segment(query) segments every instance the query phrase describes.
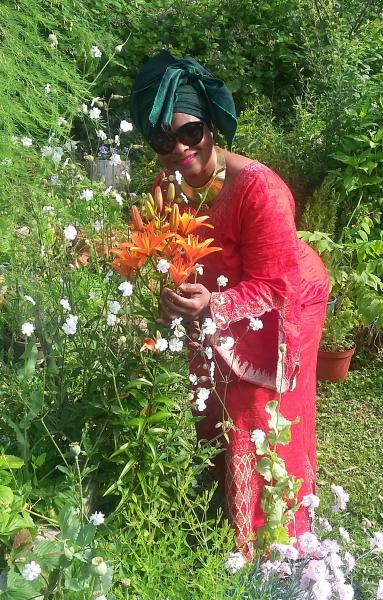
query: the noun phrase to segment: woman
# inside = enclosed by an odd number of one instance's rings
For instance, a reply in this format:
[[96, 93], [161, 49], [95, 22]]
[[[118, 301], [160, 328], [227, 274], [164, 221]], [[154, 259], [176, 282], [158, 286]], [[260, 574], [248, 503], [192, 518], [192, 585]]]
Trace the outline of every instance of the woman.
[[[303, 479], [300, 496], [314, 492], [316, 467], [315, 440], [315, 413], [316, 357], [324, 319], [328, 292], [327, 274], [318, 256], [297, 238], [294, 220], [294, 203], [289, 189], [275, 173], [259, 162], [214, 146], [213, 129], [218, 129], [231, 147], [237, 124], [233, 99], [226, 86], [190, 57], [178, 59], [163, 50], [143, 66], [136, 79], [131, 96], [131, 115], [134, 123], [156, 152], [165, 170], [158, 179], [165, 193], [168, 174], [176, 174], [178, 189], [190, 207], [199, 208], [199, 213], [208, 215], [214, 230], [201, 229], [200, 236], [211, 237], [222, 250], [205, 257], [200, 283], [184, 283], [179, 293], [164, 288], [161, 299], [164, 325], [181, 316], [186, 324], [209, 317], [213, 320], [212, 329], [218, 328], [205, 355], [190, 351], [191, 374], [206, 378], [206, 365], [212, 350], [216, 364], [215, 391], [206, 400], [205, 418], [196, 423], [199, 438], [216, 439], [222, 421], [232, 420], [234, 427], [229, 428], [225, 452], [220, 455], [219, 477], [224, 487], [227, 513], [236, 532], [237, 541], [244, 554], [251, 554], [251, 537], [264, 520], [259, 499], [265, 480], [255, 472], [256, 456], [249, 432], [256, 429], [268, 430], [265, 404], [282, 394], [281, 412], [285, 417], [292, 420], [299, 416], [299, 424], [293, 425], [291, 444], [277, 448], [289, 473]], [[294, 533], [298, 536], [311, 528], [307, 508], [301, 507], [296, 515]]]

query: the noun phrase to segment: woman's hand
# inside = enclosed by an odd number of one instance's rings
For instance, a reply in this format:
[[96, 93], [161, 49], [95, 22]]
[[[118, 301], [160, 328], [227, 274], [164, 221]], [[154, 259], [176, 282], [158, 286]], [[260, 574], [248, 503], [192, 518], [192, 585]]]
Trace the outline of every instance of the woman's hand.
[[182, 317], [186, 323], [192, 321], [205, 312], [209, 305], [211, 295], [207, 288], [200, 284], [183, 283], [179, 288], [186, 296], [180, 295], [170, 289], [165, 287], [162, 291], [160, 301], [162, 312], [162, 317], [157, 322], [168, 327], [174, 319]]

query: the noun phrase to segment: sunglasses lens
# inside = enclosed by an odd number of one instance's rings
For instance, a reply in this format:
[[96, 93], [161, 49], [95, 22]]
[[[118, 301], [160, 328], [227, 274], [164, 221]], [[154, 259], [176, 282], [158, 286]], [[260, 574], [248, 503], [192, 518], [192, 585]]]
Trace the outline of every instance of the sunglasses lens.
[[204, 124], [200, 121], [188, 123], [183, 126], [178, 130], [177, 135], [178, 139], [184, 144], [190, 146], [196, 145], [201, 142], [203, 135], [203, 130]]
[[149, 142], [152, 147], [157, 154], [165, 154], [169, 153], [174, 149], [176, 142], [174, 138], [164, 132], [157, 132], [151, 136]]
[[157, 131], [153, 133], [149, 141], [150, 144], [157, 154], [167, 154], [173, 151], [178, 140], [185, 145], [192, 146], [200, 143], [203, 137], [204, 127], [204, 123], [200, 121], [187, 123], [179, 128], [176, 132]]

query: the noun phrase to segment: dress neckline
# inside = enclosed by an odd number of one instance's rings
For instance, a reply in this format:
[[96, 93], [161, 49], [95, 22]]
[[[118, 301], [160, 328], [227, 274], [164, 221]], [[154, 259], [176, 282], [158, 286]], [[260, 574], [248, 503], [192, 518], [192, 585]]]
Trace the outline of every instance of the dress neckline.
[[257, 166], [262, 164], [255, 159], [250, 162], [241, 168], [234, 176], [229, 186], [223, 189], [223, 190], [217, 198], [214, 203], [213, 203], [200, 212], [207, 213], [213, 212], [215, 207], [221, 204], [223, 200], [232, 189], [235, 184], [238, 184], [238, 180], [244, 175], [253, 167], [257, 165]]

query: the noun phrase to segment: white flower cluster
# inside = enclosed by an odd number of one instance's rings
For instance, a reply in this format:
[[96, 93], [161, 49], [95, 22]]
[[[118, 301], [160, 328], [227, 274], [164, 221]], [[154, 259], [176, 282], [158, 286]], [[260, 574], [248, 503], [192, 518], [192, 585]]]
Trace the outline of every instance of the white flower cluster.
[[25, 580], [29, 581], [33, 581], [38, 578], [41, 573], [41, 568], [39, 564], [34, 561], [30, 561], [32, 562], [26, 564], [22, 570], [22, 574]]
[[70, 314], [66, 319], [63, 325], [62, 324], [62, 329], [66, 335], [75, 335], [77, 330], [78, 316], [73, 316], [75, 315]]

